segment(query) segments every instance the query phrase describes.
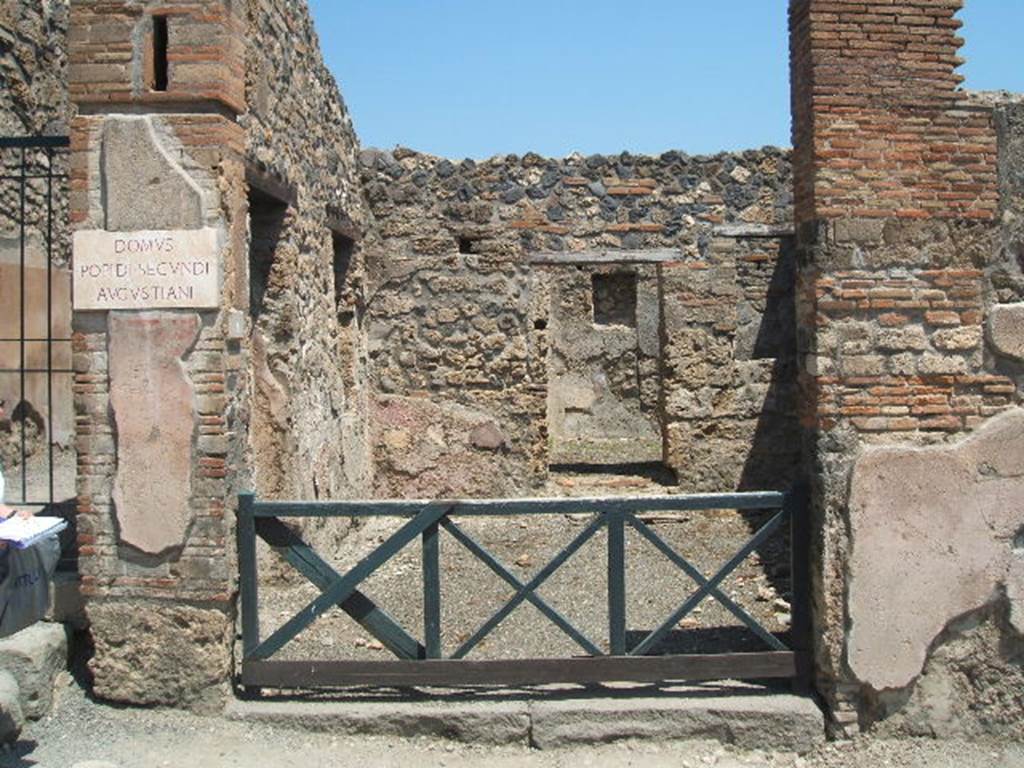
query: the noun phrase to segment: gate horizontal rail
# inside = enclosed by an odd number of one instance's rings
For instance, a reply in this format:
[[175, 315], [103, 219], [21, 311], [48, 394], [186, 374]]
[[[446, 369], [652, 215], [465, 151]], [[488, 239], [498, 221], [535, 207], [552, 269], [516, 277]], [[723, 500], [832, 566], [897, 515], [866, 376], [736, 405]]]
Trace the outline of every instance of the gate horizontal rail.
[[[324, 688], [349, 686], [500, 685], [618, 681], [652, 682], [686, 680], [789, 678], [805, 683], [809, 667], [809, 621], [806, 576], [806, 530], [800, 493], [766, 492], [562, 499], [297, 502], [261, 501], [249, 493], [239, 496], [238, 539], [243, 657], [239, 682], [247, 688]], [[445, 659], [442, 654], [440, 536], [442, 529], [515, 591], [513, 596]], [[464, 530], [456, 518], [568, 514], [592, 514], [592, 518], [551, 561], [525, 582]], [[771, 517], [710, 577], [705, 575], [637, 516], [642, 513], [721, 510], [766, 511]], [[601, 529], [607, 529], [608, 654], [537, 593], [540, 586]], [[632, 528], [695, 583], [696, 588], [658, 627], [645, 632], [639, 643], [627, 644], [626, 527]], [[791, 628], [786, 641], [770, 632], [719, 587], [762, 543], [784, 530], [789, 526], [792, 588]], [[407, 519], [400, 529], [344, 574], [338, 572], [281, 520], [312, 517], [393, 517]], [[581, 648], [584, 656], [552, 659], [468, 660], [464, 658], [522, 603], [529, 602]], [[396, 661], [273, 660], [273, 656], [327, 611], [338, 606], [397, 657]], [[717, 601], [766, 645], [764, 652], [652, 655], [660, 642], [707, 598]], [[417, 538], [422, 541], [423, 615], [422, 642], [358, 589], [369, 576]], [[269, 635], [261, 639], [256, 546], [259, 537], [319, 589], [319, 595]]]

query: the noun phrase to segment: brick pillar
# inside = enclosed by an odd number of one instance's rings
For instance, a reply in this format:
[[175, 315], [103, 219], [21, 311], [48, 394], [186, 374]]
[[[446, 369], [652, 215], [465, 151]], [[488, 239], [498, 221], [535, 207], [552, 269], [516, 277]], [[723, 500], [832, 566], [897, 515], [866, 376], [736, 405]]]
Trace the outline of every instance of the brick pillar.
[[[126, 268], [139, 270], [127, 290], [124, 282], [92, 280], [77, 276], [74, 322], [75, 409], [78, 456], [78, 524], [82, 581], [95, 649], [91, 665], [98, 696], [131, 703], [205, 706], [220, 699], [229, 676], [233, 620], [233, 503], [237, 480], [230, 464], [245, 431], [232, 423], [241, 357], [236, 307], [245, 306], [246, 219], [243, 154], [245, 137], [235, 118], [245, 107], [244, 58], [245, 2], [76, 0], [71, 10], [69, 91], [80, 113], [72, 125], [72, 217], [76, 235], [76, 268], [89, 258], [100, 264], [119, 249], [135, 248]], [[186, 264], [203, 249], [212, 253], [212, 266], [174, 289], [159, 281], [160, 264]], [[204, 288], [214, 297], [196, 301], [192, 293]], [[153, 255], [170, 239], [166, 259]], [[134, 237], [141, 245], [123, 246]]]
[[960, 0], [790, 0], [795, 198], [800, 265], [798, 304], [806, 467], [813, 476], [814, 588], [819, 685], [841, 727], [855, 728], [880, 684], [857, 673], [851, 663], [849, 626], [865, 618], [855, 611], [867, 600], [888, 601], [893, 595], [865, 595], [851, 588], [850, 566], [857, 543], [848, 490], [858, 455], [876, 445], [916, 446], [952, 444], [993, 415], [1012, 406], [1013, 382], [993, 372], [984, 351], [983, 326], [987, 289], [983, 272], [993, 257], [998, 229], [997, 141], [991, 110], [966, 103], [958, 90]]

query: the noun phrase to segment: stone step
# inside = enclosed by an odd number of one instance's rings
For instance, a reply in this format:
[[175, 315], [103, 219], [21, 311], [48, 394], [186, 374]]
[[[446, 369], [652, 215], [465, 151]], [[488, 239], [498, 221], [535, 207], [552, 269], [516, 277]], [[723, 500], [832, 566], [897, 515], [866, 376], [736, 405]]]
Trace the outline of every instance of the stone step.
[[341, 695], [317, 701], [287, 699], [231, 700], [225, 714], [231, 720], [263, 723], [321, 733], [394, 737], [426, 736], [476, 744], [527, 744], [542, 749], [634, 739], [661, 741], [714, 740], [741, 748], [775, 749], [806, 754], [825, 740], [823, 714], [813, 698], [738, 682], [708, 685], [662, 687], [652, 694], [650, 686], [606, 688], [597, 696], [561, 688], [503, 698], [490, 692], [480, 701], [441, 695], [421, 701], [395, 697], [375, 699]]

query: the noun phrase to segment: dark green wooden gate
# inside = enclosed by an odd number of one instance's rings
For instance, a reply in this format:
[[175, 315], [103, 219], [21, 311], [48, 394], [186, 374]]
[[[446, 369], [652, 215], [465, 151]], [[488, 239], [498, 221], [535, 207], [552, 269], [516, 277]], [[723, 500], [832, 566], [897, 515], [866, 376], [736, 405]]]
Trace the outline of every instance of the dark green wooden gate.
[[[580, 499], [330, 502], [266, 502], [244, 494], [239, 499], [238, 533], [243, 647], [240, 681], [247, 688], [325, 688], [351, 686], [482, 685], [781, 678], [805, 679], [809, 668], [809, 621], [806, 591], [806, 528], [802, 520], [804, 506], [796, 494], [758, 492], [750, 493]], [[514, 596], [447, 657], [442, 659], [440, 536], [442, 529], [515, 590]], [[456, 518], [565, 514], [591, 514], [590, 521], [551, 561], [525, 582], [470, 536]], [[651, 512], [696, 512], [722, 509], [771, 511], [770, 517], [714, 575], [707, 577], [655, 533], [639, 516]], [[539, 595], [537, 589], [602, 528], [607, 528], [608, 642], [608, 654]], [[770, 632], [718, 587], [738, 566], [769, 538], [779, 534], [790, 527], [793, 591], [791, 631], [780, 637]], [[627, 646], [626, 565], [627, 552], [625, 530], [629, 525], [696, 583], [691, 595], [637, 643]], [[382, 517], [406, 518], [402, 527], [346, 573], [338, 573], [281, 520], [306, 517]], [[582, 649], [579, 657], [518, 660], [466, 660], [466, 656], [518, 606], [528, 601]], [[397, 658], [391, 661], [274, 661], [273, 656], [333, 606], [339, 606]], [[651, 655], [661, 640], [707, 598], [715, 599], [764, 643], [764, 652]], [[422, 541], [424, 627], [421, 641], [360, 591], [361, 583], [416, 538]], [[321, 591], [317, 597], [267, 637], [260, 638], [256, 537], [260, 537]]]

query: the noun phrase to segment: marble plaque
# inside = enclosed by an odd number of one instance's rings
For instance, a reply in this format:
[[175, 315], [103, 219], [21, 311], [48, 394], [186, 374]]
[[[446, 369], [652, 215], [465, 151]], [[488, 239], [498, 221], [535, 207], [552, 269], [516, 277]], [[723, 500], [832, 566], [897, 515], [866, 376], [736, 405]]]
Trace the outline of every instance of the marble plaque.
[[75, 310], [169, 309], [179, 308], [216, 309], [220, 304], [220, 240], [216, 229], [207, 228], [196, 230], [160, 230], [133, 232], [111, 232], [99, 230], [78, 231], [74, 234], [73, 267], [73, 304]]

